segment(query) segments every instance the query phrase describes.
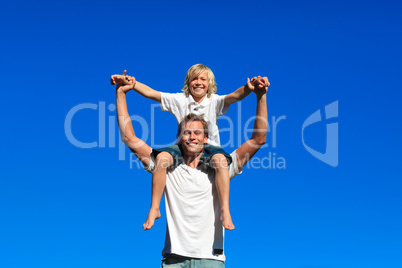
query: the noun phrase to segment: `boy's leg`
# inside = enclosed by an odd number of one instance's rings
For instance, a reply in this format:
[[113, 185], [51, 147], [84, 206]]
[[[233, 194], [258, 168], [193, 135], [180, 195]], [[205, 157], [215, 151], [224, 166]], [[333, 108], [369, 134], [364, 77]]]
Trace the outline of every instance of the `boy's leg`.
[[226, 157], [222, 154], [218, 153], [213, 155], [210, 162], [211, 166], [215, 169], [215, 181], [217, 189], [219, 196], [221, 207], [221, 218], [224, 228], [228, 230], [233, 230], [235, 227], [232, 221], [229, 209], [229, 197], [230, 181], [228, 169], [228, 163]]
[[173, 158], [171, 154], [167, 152], [161, 152], [156, 156], [155, 163], [155, 169], [152, 176], [152, 188], [151, 207], [149, 213], [145, 222], [143, 225], [143, 230], [148, 230], [154, 225], [154, 221], [161, 216], [159, 208], [161, 199], [162, 197], [166, 182], [166, 172], [167, 168], [173, 164]]

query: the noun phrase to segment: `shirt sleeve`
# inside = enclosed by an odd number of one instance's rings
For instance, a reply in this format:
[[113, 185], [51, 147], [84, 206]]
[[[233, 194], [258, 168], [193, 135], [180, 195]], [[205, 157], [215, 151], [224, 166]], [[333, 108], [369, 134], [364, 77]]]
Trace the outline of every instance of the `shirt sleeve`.
[[145, 167], [144, 165], [144, 170], [152, 174], [153, 174], [155, 167], [155, 162], [152, 156], [151, 158], [150, 156], [149, 163], [148, 167]]
[[242, 172], [243, 171], [238, 169], [237, 161], [237, 157], [236, 150], [229, 155], [232, 157], [232, 162], [229, 166], [229, 175], [230, 179], [232, 179], [236, 176], [242, 173]]
[[216, 115], [217, 117], [228, 112], [229, 106], [225, 106], [225, 96], [227, 95], [218, 95], [214, 94], [214, 104], [216, 111]]
[[162, 92], [161, 95], [161, 103], [160, 101], [161, 110], [165, 112], [175, 113], [176, 106], [177, 108], [178, 106], [179, 101], [180, 103], [179, 97], [177, 93], [176, 94], [166, 93]]

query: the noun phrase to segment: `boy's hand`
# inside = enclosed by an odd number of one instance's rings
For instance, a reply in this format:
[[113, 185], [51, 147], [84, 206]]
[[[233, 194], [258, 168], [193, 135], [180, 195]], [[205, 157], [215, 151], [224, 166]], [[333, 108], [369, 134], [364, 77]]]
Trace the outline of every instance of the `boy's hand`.
[[252, 77], [251, 82], [249, 78], [247, 80], [247, 85], [250, 90], [253, 91], [256, 89], [265, 89], [265, 91], [267, 91], [270, 84], [267, 77], [264, 77], [258, 76], [253, 78]]
[[112, 85], [116, 84], [117, 83], [116, 87], [116, 91], [120, 91], [121, 92], [126, 93], [131, 90], [134, 89], [136, 82], [134, 77], [126, 75], [126, 71], [125, 69], [122, 75], [112, 75], [111, 77], [111, 81]]
[[122, 75], [116, 75], [118, 74], [112, 75], [110, 80], [112, 85], [119, 84], [125, 84], [123, 85], [131, 84], [129, 78], [128, 80], [128, 76], [126, 74], [126, 70], [124, 70]]

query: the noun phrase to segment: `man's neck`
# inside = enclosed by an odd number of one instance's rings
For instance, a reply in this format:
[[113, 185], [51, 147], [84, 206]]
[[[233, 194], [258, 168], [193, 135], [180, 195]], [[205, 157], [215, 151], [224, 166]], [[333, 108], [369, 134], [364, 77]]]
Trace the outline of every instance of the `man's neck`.
[[196, 168], [199, 165], [202, 154], [202, 151], [201, 153], [192, 155], [184, 155], [183, 158], [183, 162], [188, 166], [192, 168]]

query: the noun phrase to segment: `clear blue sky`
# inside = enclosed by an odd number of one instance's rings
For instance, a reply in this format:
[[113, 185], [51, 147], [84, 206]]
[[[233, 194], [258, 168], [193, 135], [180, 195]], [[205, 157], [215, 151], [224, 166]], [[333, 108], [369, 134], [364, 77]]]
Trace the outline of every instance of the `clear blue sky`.
[[[165, 212], [152, 230], [144, 232], [141, 228], [150, 204], [151, 175], [131, 165], [129, 151], [119, 150], [114, 108], [115, 90], [109, 83], [109, 76], [126, 69], [140, 81], [158, 90], [169, 92], [180, 92], [187, 68], [202, 62], [214, 71], [218, 84], [218, 94], [227, 94], [244, 84], [247, 78], [257, 75], [268, 76], [271, 82], [268, 95], [269, 123], [280, 118], [274, 131], [271, 123], [267, 146], [255, 156], [266, 165], [247, 169], [231, 182], [231, 210], [236, 230], [226, 233], [227, 267], [324, 268], [402, 268], [402, 249], [401, 112], [402, 34], [401, 3], [394, 1], [208, 1], [199, 2], [183, 1], [112, 1], [4, 1], [0, 4], [1, 50], [0, 54], [2, 146], [0, 180], [0, 267], [15, 268], [159, 267], [165, 232]], [[172, 142], [176, 129], [175, 117], [150, 106], [153, 102], [131, 92], [127, 95], [130, 114], [139, 116], [135, 126], [149, 143], [162, 144]], [[233, 129], [222, 134], [222, 143], [234, 141], [226, 150], [231, 151], [245, 140], [242, 129], [255, 112], [255, 97], [251, 95], [230, 108], [227, 120], [220, 120], [221, 127]], [[338, 125], [338, 157], [338, 166], [334, 167], [319, 160], [308, 152], [302, 142], [302, 127], [305, 120], [320, 109], [323, 120], [304, 128], [304, 144], [321, 153], [326, 151], [326, 124]], [[65, 122], [75, 108], [70, 127], [74, 139], [88, 145], [95, 141], [95, 147], [86, 149], [75, 146], [66, 135]], [[338, 117], [325, 119], [324, 107], [336, 101]], [[274, 158], [287, 164], [282, 168], [272, 165]]]

